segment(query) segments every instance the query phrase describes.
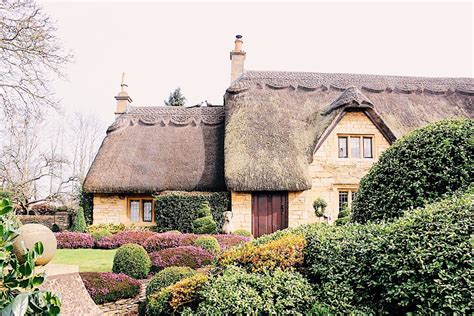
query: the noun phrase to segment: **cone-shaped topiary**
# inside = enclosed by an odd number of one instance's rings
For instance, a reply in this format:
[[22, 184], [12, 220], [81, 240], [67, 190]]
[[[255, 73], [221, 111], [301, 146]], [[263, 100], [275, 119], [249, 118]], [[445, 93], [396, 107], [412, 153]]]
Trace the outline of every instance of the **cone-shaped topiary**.
[[210, 207], [209, 202], [205, 201], [202, 206], [198, 213], [198, 218], [194, 220], [192, 224], [193, 228], [193, 232], [197, 234], [212, 234], [217, 233], [217, 225], [212, 215]]
[[86, 231], [87, 227], [84, 214], [84, 211], [82, 207], [79, 207], [76, 212], [74, 219], [73, 224], [71, 228], [71, 231], [84, 233]]

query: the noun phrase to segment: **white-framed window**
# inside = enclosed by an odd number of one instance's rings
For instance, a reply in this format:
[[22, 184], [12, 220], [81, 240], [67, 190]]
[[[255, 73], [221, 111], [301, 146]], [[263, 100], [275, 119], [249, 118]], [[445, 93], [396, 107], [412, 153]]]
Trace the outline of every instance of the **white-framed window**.
[[151, 200], [142, 200], [143, 210], [143, 222], [152, 222], [153, 206], [153, 201]]
[[373, 136], [369, 135], [338, 135], [338, 158], [353, 158], [357, 159], [362, 158], [369, 159], [373, 158]]
[[357, 189], [355, 188], [342, 188], [338, 190], [338, 208], [339, 212], [343, 210], [344, 206], [346, 206], [350, 208], [352, 207], [352, 202], [353, 202], [355, 198], [357, 193]]
[[140, 218], [140, 200], [131, 200], [129, 201], [130, 209], [130, 220], [132, 223], [136, 223], [139, 222]]
[[154, 207], [153, 198], [144, 198], [138, 197], [136, 198], [128, 198], [128, 215], [131, 223], [152, 223], [153, 221]]

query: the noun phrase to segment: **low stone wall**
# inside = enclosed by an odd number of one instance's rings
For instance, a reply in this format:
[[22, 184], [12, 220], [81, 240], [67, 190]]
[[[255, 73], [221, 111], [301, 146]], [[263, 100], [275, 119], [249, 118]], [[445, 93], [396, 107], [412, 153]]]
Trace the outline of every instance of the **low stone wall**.
[[70, 228], [71, 222], [71, 218], [69, 212], [57, 212], [53, 215], [19, 215], [18, 217], [22, 224], [32, 223], [36, 223], [41, 224], [50, 228], [51, 229], [53, 224], [55, 223], [59, 226], [60, 230], [66, 230]]
[[98, 306], [102, 311], [106, 315], [138, 315], [138, 308], [140, 303], [146, 299], [146, 287], [149, 281], [150, 280], [139, 280], [142, 284], [140, 294], [134, 298], [124, 299], [99, 305]]

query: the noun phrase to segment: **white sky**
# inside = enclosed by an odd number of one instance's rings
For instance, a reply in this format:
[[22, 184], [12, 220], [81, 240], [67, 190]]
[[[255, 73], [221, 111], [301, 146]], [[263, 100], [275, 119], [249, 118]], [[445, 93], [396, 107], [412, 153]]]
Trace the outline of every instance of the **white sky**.
[[161, 105], [171, 91], [180, 86], [190, 105], [206, 100], [214, 104], [222, 104], [223, 95], [230, 81], [230, 67], [229, 52], [232, 48], [235, 34], [244, 35], [244, 49], [247, 53], [246, 69], [261, 70], [280, 70], [432, 76], [473, 77], [473, 2], [455, 3], [354, 3], [272, 3], [268, 1], [261, 3], [193, 3], [121, 2], [41, 2], [48, 13], [58, 21], [59, 34], [67, 48], [73, 51], [76, 61], [67, 70], [70, 82], [57, 82], [56, 91], [67, 111], [92, 112], [107, 123], [112, 122], [115, 103], [113, 97], [120, 89], [121, 72], [126, 71], [128, 78], [129, 92], [135, 106]]

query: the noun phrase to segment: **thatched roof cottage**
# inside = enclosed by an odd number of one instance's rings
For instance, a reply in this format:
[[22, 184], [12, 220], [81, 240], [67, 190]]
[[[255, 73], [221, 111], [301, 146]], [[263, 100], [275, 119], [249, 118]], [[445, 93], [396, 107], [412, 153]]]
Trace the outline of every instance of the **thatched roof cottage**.
[[[332, 222], [343, 207], [351, 205], [361, 179], [384, 150], [394, 141], [408, 132], [430, 122], [453, 117], [473, 117], [474, 86], [472, 78], [434, 78], [322, 73], [250, 71], [244, 70], [245, 53], [242, 49], [242, 39], [238, 37], [231, 55], [231, 84], [225, 93], [223, 107], [176, 108], [172, 107], [133, 107], [128, 104], [132, 101], [124, 91], [116, 97], [118, 117], [111, 126], [85, 181], [84, 188], [94, 194], [94, 222], [153, 223], [151, 194], [167, 190], [204, 191], [230, 191], [232, 199], [232, 223], [235, 229], [244, 228], [258, 236], [289, 226], [325, 220]], [[312, 204], [316, 198], [323, 198], [328, 204], [325, 218], [316, 216]]]

